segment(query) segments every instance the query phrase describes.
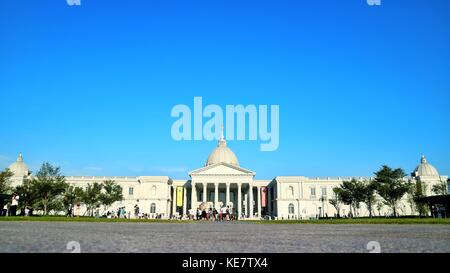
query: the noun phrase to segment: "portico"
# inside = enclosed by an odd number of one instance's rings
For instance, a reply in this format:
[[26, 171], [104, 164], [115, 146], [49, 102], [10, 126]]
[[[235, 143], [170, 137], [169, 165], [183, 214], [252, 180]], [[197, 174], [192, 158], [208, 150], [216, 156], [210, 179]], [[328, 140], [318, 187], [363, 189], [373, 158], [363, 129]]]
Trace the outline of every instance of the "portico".
[[[237, 214], [239, 218], [245, 217], [246, 218], [252, 218], [253, 216], [252, 211], [254, 211], [254, 205], [261, 199], [255, 200], [250, 190], [251, 189], [255, 190], [256, 187], [253, 187], [253, 183], [237, 182], [210, 182], [212, 183], [204, 182], [198, 182], [196, 183], [191, 181], [190, 190], [194, 186], [194, 191], [191, 190], [191, 196], [190, 209], [197, 209], [201, 203], [205, 203], [209, 205], [210, 208], [218, 209], [224, 206], [228, 206], [233, 214]], [[253, 202], [249, 201], [253, 199]]]
[[210, 165], [194, 171], [190, 173], [191, 179], [188, 186], [191, 190], [191, 196], [190, 209], [197, 209], [201, 203], [206, 203], [212, 208], [218, 209], [224, 206], [229, 207], [231, 212], [235, 214], [240, 218], [243, 216], [249, 218], [253, 218], [253, 208], [255, 201], [253, 198], [253, 178], [255, 173], [245, 169], [222, 162], [216, 164]]

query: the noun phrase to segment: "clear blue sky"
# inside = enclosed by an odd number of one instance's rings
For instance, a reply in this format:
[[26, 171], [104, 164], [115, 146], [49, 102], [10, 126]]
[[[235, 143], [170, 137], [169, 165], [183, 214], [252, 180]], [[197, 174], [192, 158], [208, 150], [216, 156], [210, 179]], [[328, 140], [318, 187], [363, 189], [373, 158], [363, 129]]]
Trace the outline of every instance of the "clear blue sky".
[[178, 104], [192, 105], [194, 96], [202, 96], [205, 104], [280, 104], [280, 148], [274, 152], [260, 152], [258, 141], [230, 141], [229, 145], [237, 155], [242, 166], [255, 171], [258, 179], [269, 179], [279, 175], [330, 176], [369, 176], [383, 164], [403, 168], [409, 173], [418, 164], [422, 152], [442, 174], [450, 174], [450, 76], [450, 0], [383, 0], [380, 7], [369, 7], [364, 0], [253, 1], [239, 0], [134, 0], [83, 0], [80, 7], [69, 7], [64, 0], [1, 0], [0, 5], [0, 167], [6, 167], [23, 151], [26, 163], [35, 171], [44, 160], [59, 165], [66, 175], [168, 175], [174, 178], [187, 178], [188, 171], [203, 166], [209, 153], [216, 145], [215, 141], [173, 141], [170, 134], [172, 106]]

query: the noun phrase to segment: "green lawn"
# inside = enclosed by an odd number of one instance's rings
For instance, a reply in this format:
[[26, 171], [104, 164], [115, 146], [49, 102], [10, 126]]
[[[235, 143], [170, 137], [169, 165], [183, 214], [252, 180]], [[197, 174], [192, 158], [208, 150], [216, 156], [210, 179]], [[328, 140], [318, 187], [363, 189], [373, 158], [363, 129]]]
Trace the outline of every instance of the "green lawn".
[[438, 218], [354, 218], [352, 219], [331, 219], [309, 220], [289, 220], [267, 221], [248, 221], [250, 222], [260, 224], [450, 224], [450, 218], [444, 218], [446, 219]]
[[[355, 218], [353, 219], [332, 219], [310, 220], [276, 220], [269, 221], [251, 220], [241, 221], [246, 223], [263, 224], [450, 224], [450, 218], [443, 219], [431, 218]], [[196, 221], [162, 220], [164, 219], [117, 219], [97, 218], [89, 217], [69, 218], [61, 216], [44, 216], [22, 217], [19, 216], [15, 217], [0, 217], [0, 221], [43, 221], [66, 222], [109, 222], [132, 223], [196, 223]]]
[[29, 217], [18, 216], [14, 217], [0, 217], [0, 222], [3, 221], [35, 221], [58, 222], [113, 222], [136, 223], [146, 222], [155, 223], [173, 223], [188, 222], [186, 221], [167, 220], [163, 219], [116, 219], [118, 218], [112, 219], [103, 218], [85, 217], [75, 217], [53, 216], [35, 216]]

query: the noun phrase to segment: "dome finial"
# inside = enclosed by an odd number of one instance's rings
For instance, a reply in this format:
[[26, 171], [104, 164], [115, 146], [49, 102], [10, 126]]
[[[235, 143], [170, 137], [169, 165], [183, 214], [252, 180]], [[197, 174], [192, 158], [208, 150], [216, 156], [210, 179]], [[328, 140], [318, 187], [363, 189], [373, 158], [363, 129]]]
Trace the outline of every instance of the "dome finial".
[[218, 146], [225, 147], [226, 145], [226, 141], [224, 135], [224, 127], [222, 124], [221, 129], [221, 136], [218, 142]]
[[422, 154], [421, 158], [421, 162], [422, 164], [427, 163], [427, 161], [425, 155]]
[[23, 157], [21, 152], [20, 152], [17, 159], [17, 162], [23, 162]]

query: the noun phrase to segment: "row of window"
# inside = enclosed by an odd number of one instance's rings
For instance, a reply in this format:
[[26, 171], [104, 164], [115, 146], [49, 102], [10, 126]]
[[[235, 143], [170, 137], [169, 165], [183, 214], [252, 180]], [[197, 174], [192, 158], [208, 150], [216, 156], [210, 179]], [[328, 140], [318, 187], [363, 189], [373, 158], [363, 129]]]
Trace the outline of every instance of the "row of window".
[[[157, 187], [156, 186], [152, 186], [151, 190], [151, 194], [152, 196], [156, 195], [157, 189]], [[134, 195], [134, 189], [133, 187], [129, 187], [128, 190], [128, 195]]]
[[[310, 187], [310, 198], [313, 199], [316, 197], [316, 187]], [[290, 197], [294, 197], [294, 188], [293, 186], [289, 186], [288, 191], [288, 196]], [[321, 187], [321, 196], [327, 196], [327, 187]]]

